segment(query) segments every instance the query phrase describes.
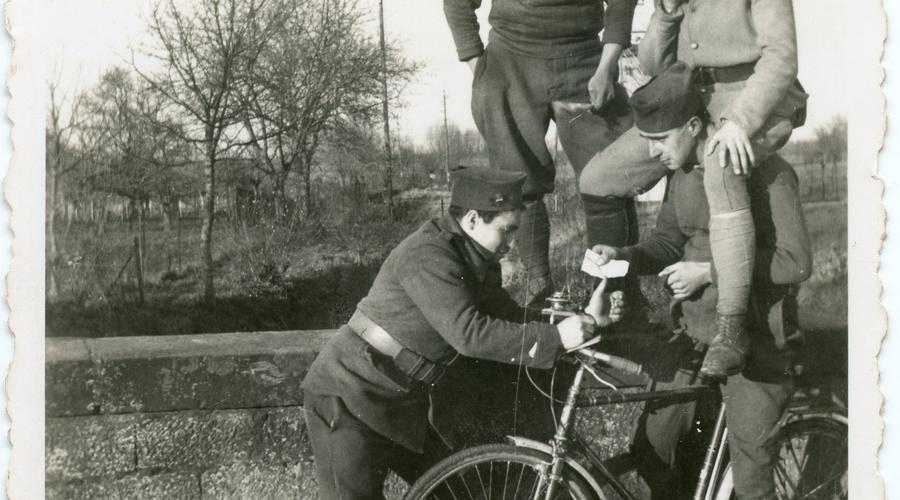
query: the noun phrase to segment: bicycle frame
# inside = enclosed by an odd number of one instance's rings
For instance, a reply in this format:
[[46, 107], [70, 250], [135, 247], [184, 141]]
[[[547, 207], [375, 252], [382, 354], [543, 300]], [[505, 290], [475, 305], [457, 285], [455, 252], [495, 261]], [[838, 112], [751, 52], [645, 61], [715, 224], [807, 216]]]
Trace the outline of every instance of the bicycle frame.
[[[548, 500], [553, 497], [565, 466], [570, 467], [582, 477], [602, 499], [603, 494], [599, 483], [589, 471], [568, 456], [574, 450], [588, 459], [602, 478], [621, 496], [629, 500], [638, 500], [609, 470], [598, 455], [582, 439], [571, 433], [575, 408], [653, 401], [687, 402], [694, 401], [714, 390], [711, 386], [701, 385], [669, 390], [585, 395], [581, 394], [586, 362], [582, 361], [578, 367], [561, 411], [556, 433], [548, 444], [517, 436], [508, 436], [507, 441], [545, 453], [550, 457], [549, 469], [543, 474], [537, 491], [544, 491], [544, 498]], [[717, 477], [724, 466], [724, 445], [726, 437], [724, 403], [720, 408], [714, 433], [710, 441], [698, 486], [695, 495], [695, 500], [710, 500], [712, 495], [711, 479]]]
[[[508, 486], [513, 484], [518, 495], [523, 472], [527, 470], [526, 491], [531, 491], [530, 500], [548, 500], [563, 489], [567, 498], [607, 498], [606, 494], [613, 492], [626, 500], [638, 500], [612, 472], [620, 473], [611, 461], [604, 461], [592, 447], [574, 431], [575, 410], [580, 407], [623, 404], [646, 401], [661, 401], [674, 403], [696, 401], [718, 387], [701, 385], [659, 391], [621, 392], [594, 372], [593, 365], [600, 363], [635, 374], [644, 372], [640, 365], [623, 358], [581, 347], [575, 352], [577, 369], [563, 401], [554, 400], [552, 395], [537, 389], [555, 403], [562, 403], [557, 429], [552, 439], [542, 442], [517, 436], [508, 436], [509, 445], [483, 445], [452, 455], [438, 464], [415, 483], [406, 498], [419, 500], [432, 497], [437, 488], [445, 488], [451, 495], [461, 485], [472, 499], [467, 474], [472, 480], [477, 494], [479, 484], [485, 498], [490, 498], [495, 486], [502, 487], [504, 497]], [[803, 438], [818, 435], [841, 447], [841, 427], [846, 428], [845, 407], [832, 405], [818, 397], [796, 400], [787, 408], [769, 440], [775, 446], [793, 446], [795, 436]], [[721, 402], [713, 431], [709, 439], [693, 500], [730, 500], [734, 486], [728, 456], [725, 404]], [[824, 482], [814, 483], [813, 493], [824, 487], [845, 488], [840, 470], [846, 475], [846, 462], [833, 477], [830, 471]], [[583, 387], [586, 371], [613, 388], [614, 392], [596, 393]], [[801, 482], [786, 482], [786, 492], [800, 491]], [[822, 417], [832, 422], [823, 428]], [[519, 472], [510, 476], [510, 465]], [[846, 452], [846, 430], [842, 444]], [[495, 484], [495, 464], [501, 464], [496, 470], [497, 479]], [[487, 474], [487, 483], [483, 479], [483, 473]]]

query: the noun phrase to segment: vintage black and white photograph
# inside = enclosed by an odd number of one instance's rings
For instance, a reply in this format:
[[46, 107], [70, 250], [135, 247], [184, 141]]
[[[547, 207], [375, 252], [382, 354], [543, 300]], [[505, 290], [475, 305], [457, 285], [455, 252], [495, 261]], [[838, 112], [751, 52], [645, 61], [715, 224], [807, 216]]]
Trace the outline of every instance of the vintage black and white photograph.
[[41, 8], [10, 0], [9, 26], [16, 47], [10, 110], [17, 149], [31, 155], [8, 180], [17, 250], [10, 281], [12, 329], [35, 340], [17, 356], [36, 406], [14, 418], [12, 486], [26, 499], [465, 499], [780, 500], [881, 498], [874, 456], [880, 440], [874, 357], [884, 324], [875, 269], [883, 215], [872, 176], [882, 121], [879, 82], [858, 68], [878, 67], [882, 41], [850, 34], [860, 22], [880, 23], [881, 7], [828, 0], [44, 0]]

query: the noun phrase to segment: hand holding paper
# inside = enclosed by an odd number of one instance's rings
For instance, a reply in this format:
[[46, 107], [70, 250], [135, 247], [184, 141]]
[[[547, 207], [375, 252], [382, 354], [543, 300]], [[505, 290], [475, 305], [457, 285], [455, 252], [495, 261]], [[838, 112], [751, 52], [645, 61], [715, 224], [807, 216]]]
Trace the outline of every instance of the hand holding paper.
[[590, 249], [586, 249], [585, 256], [582, 265], [581, 270], [589, 275], [600, 278], [615, 278], [624, 276], [627, 274], [629, 267], [628, 261], [620, 260], [609, 260]]

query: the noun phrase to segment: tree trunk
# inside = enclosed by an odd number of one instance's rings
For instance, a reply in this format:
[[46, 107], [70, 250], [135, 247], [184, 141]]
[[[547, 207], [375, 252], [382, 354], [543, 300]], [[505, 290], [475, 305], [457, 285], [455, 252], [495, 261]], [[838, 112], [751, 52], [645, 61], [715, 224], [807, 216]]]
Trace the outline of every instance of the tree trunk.
[[165, 233], [171, 233], [171, 216], [172, 212], [171, 207], [171, 200], [166, 200], [161, 204], [162, 212], [163, 229]]
[[58, 251], [56, 233], [56, 219], [55, 214], [56, 210], [57, 190], [56, 173], [54, 169], [50, 167], [47, 178], [48, 204], [46, 208], [47, 212], [46, 216], [47, 220], [47, 253], [46, 258], [48, 265], [46, 266], [48, 282], [48, 286], [47, 293], [48, 297], [54, 297], [58, 295], [58, 285], [55, 272]]
[[274, 191], [276, 207], [276, 219], [279, 219], [287, 215], [292, 215], [291, 202], [287, 194], [286, 187], [288, 172], [284, 171], [276, 173]]
[[832, 174], [832, 191], [834, 199], [838, 199], [838, 194], [839, 190], [838, 187], [837, 166], [838, 160], [836, 155], [831, 156]]
[[823, 201], [826, 197], [826, 184], [825, 180], [826, 174], [826, 165], [824, 159], [820, 160], [821, 174], [820, 178], [821, 188], [821, 198]]
[[209, 136], [207, 148], [207, 162], [204, 168], [205, 180], [205, 191], [200, 194], [203, 206], [200, 241], [201, 247], [201, 261], [203, 272], [203, 300], [211, 300], [215, 298], [212, 249], [212, 239], [215, 214], [215, 145], [211, 138], [211, 130], [207, 135]]
[[145, 202], [142, 200], [137, 200], [138, 206], [137, 214], [138, 220], [138, 225], [140, 249], [142, 255], [146, 255], [146, 215]]
[[393, 191], [392, 152], [391, 143], [388, 98], [387, 66], [383, 4], [383, 0], [379, 0], [379, 7], [380, 47], [381, 52], [382, 74], [382, 111], [384, 139], [385, 165], [386, 169], [385, 173], [386, 179], [385, 185], [387, 193], [386, 201], [388, 205], [388, 210], [389, 220], [394, 221]]
[[179, 213], [177, 214], [176, 225], [176, 249], [178, 269], [178, 273], [180, 274], [182, 269], [181, 246], [181, 225], [180, 202], [179, 204]]
[[304, 214], [307, 218], [312, 214], [313, 206], [312, 202], [311, 189], [311, 165], [309, 161], [306, 161], [304, 167], [304, 188], [305, 192], [304, 209], [305, 207]]

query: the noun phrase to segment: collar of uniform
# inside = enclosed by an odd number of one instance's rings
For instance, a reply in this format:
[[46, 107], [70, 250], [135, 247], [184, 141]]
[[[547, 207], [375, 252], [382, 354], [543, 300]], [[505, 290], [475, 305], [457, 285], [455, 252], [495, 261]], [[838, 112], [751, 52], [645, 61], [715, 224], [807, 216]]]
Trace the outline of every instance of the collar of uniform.
[[487, 271], [491, 264], [493, 256], [490, 252], [466, 234], [459, 224], [457, 220], [449, 214], [445, 214], [440, 224], [444, 230], [453, 234], [453, 238], [458, 242], [466, 260], [471, 266], [475, 272], [480, 283], [484, 281]]

